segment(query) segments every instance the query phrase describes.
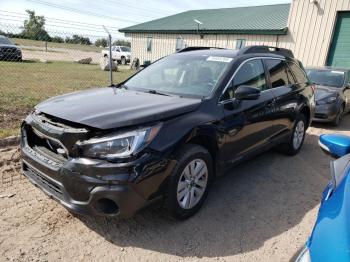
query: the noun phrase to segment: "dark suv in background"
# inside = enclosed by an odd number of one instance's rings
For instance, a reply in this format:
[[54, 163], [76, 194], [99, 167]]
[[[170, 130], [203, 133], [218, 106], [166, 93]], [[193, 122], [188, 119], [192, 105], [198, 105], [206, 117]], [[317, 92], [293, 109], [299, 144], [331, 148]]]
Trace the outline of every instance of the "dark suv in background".
[[231, 166], [273, 147], [289, 155], [296, 155], [302, 147], [306, 131], [314, 114], [314, 91], [301, 65], [289, 50], [259, 46], [253, 46], [239, 50], [215, 49], [200, 47], [189, 47], [157, 61], [114, 88], [99, 88], [52, 98], [36, 106], [35, 111], [26, 118], [22, 125], [21, 147], [23, 160], [23, 173], [36, 185], [71, 211], [79, 213], [112, 216], [118, 215], [129, 216], [148, 204], [162, 198], [164, 208], [175, 218], [184, 219], [194, 214], [204, 202], [214, 178]]
[[21, 61], [22, 59], [22, 53], [20, 49], [8, 38], [4, 36], [0, 35], [0, 60], [13, 61]]

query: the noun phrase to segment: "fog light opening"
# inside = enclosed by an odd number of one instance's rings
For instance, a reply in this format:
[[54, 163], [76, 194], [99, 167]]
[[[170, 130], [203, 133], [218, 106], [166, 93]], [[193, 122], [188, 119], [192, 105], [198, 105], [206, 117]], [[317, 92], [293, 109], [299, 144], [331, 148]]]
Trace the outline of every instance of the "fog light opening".
[[118, 206], [113, 200], [105, 198], [100, 198], [95, 204], [95, 209], [99, 212], [110, 215], [115, 214], [117, 214], [119, 210], [119, 208]]

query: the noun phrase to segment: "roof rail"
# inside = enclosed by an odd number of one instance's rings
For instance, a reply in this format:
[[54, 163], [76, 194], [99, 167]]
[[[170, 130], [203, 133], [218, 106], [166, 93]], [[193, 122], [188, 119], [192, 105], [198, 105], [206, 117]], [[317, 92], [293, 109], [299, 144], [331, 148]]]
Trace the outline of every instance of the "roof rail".
[[271, 53], [284, 56], [294, 58], [294, 55], [292, 51], [288, 49], [275, 47], [269, 46], [249, 46], [244, 48], [239, 51], [239, 54], [260, 53]]
[[193, 51], [199, 50], [203, 50], [218, 49], [224, 49], [222, 48], [217, 47], [213, 47], [197, 46], [189, 46], [191, 47], [186, 47], [176, 52], [179, 53]]

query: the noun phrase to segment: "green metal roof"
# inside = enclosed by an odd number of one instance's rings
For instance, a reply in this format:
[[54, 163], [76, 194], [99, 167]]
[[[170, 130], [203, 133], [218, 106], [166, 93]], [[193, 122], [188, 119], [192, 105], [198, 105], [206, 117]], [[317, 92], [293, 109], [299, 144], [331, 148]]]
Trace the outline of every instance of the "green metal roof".
[[193, 10], [139, 24], [121, 29], [118, 31], [128, 33], [193, 33], [197, 32], [197, 24], [193, 21], [196, 19], [203, 23], [200, 26], [200, 33], [224, 33], [247, 34], [286, 34], [290, 4], [278, 4], [276, 5], [271, 5], [246, 7], [215, 9]]

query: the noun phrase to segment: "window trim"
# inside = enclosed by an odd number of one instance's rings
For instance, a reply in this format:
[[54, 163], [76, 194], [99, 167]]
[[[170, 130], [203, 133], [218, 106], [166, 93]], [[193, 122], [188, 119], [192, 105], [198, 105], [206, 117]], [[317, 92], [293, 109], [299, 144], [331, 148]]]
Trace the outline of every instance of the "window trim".
[[[234, 98], [224, 100], [220, 101], [224, 94], [228, 88], [233, 79], [242, 66], [246, 63], [253, 60], [261, 60], [262, 63], [264, 68], [265, 78], [268, 81], [266, 69], [263, 59], [270, 59], [282, 60], [286, 60], [282, 58], [270, 57], [252, 57], [254, 58], [249, 58], [243, 61], [238, 67], [235, 71], [232, 76], [227, 83], [220, 96], [219, 97], [217, 104], [225, 104], [233, 100]], [[261, 93], [264, 92], [271, 91], [271, 88], [269, 88], [269, 89], [261, 91]], [[267, 83], [268, 85], [269, 87], [269, 83]]]

